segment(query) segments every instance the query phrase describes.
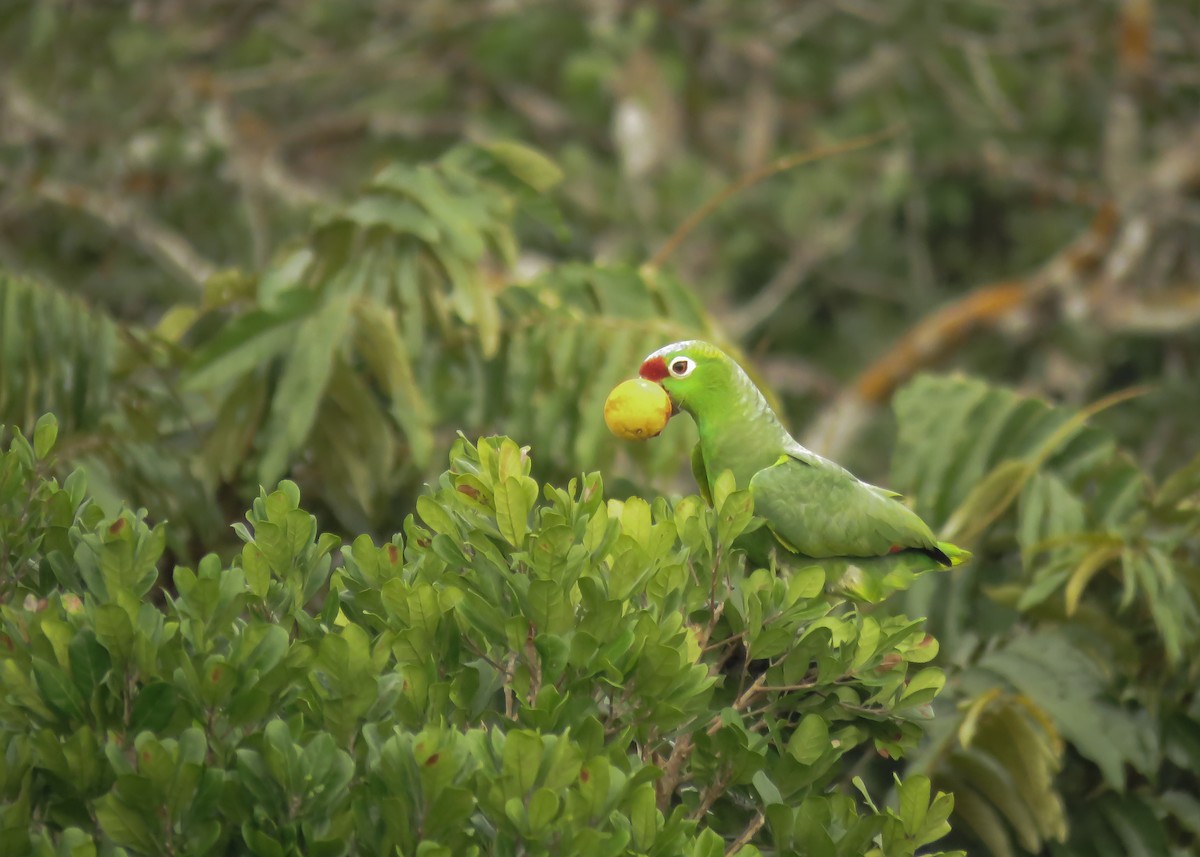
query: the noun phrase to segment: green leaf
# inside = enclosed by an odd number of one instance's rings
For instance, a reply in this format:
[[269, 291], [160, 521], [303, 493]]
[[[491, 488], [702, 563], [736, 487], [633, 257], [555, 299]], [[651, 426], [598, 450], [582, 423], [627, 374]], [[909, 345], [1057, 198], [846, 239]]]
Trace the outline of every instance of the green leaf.
[[451, 535], [456, 538], [460, 535], [459, 529], [451, 515], [433, 498], [426, 495], [422, 495], [417, 498], [416, 505], [417, 513], [425, 523], [433, 532]]
[[788, 753], [801, 764], [810, 765], [819, 760], [831, 747], [828, 723], [821, 715], [815, 713], [805, 715], [788, 740], [787, 749]]
[[941, 669], [934, 667], [928, 667], [919, 671], [908, 683], [901, 695], [899, 704], [908, 707], [920, 705], [930, 702], [941, 690], [945, 684], [945, 675]]
[[151, 683], [141, 688], [134, 699], [131, 709], [129, 726], [131, 732], [136, 733], [144, 731], [158, 732], [167, 726], [175, 714], [178, 703], [178, 693], [173, 685], [161, 681]]
[[266, 441], [258, 470], [261, 483], [272, 484], [284, 473], [291, 457], [307, 438], [317, 418], [318, 408], [333, 370], [338, 349], [342, 346], [353, 304], [351, 296], [334, 296], [323, 308], [308, 317], [297, 329], [271, 404], [267, 424], [264, 430]]
[[530, 582], [528, 594], [529, 616], [539, 630], [552, 634], [560, 634], [570, 629], [575, 624], [575, 613], [560, 583], [554, 580], [536, 579]]
[[825, 569], [817, 565], [811, 565], [793, 571], [788, 582], [789, 597], [796, 600], [817, 598], [822, 592], [825, 584], [826, 576]]
[[275, 311], [256, 310], [238, 317], [223, 327], [217, 336], [197, 350], [187, 369], [182, 382], [183, 390], [207, 389], [233, 380], [271, 361], [296, 344], [301, 319], [314, 309], [318, 297], [315, 291], [307, 288], [290, 291], [286, 294]]
[[1010, 459], [1000, 463], [975, 487], [950, 517], [941, 531], [941, 538], [969, 543], [981, 533], [1005, 512], [1020, 494], [1027, 481], [1035, 472], [1033, 465], [1023, 460]]
[[563, 177], [563, 172], [557, 165], [539, 152], [519, 143], [508, 141], [494, 141], [481, 146], [516, 177], [539, 193], [544, 193], [560, 183]]
[[629, 803], [629, 815], [634, 844], [640, 851], [648, 851], [654, 842], [657, 834], [659, 814], [656, 805], [653, 787], [648, 783], [643, 783], [634, 791]]
[[728, 546], [732, 544], [735, 539], [743, 533], [753, 518], [753, 497], [749, 491], [735, 491], [725, 497], [718, 508], [718, 540], [720, 544]]
[[74, 682], [69, 680], [64, 670], [38, 657], [33, 657], [32, 664], [37, 685], [47, 703], [62, 716], [74, 720], [83, 720], [85, 703]]
[[111, 793], [101, 798], [95, 806], [95, 816], [102, 830], [114, 843], [148, 854], [162, 854], [162, 844], [155, 832], [155, 827], [145, 815], [122, 802]]
[[981, 659], [978, 664], [980, 668], [1002, 677], [1049, 714], [1058, 730], [1078, 751], [1098, 765], [1107, 782], [1115, 789], [1124, 789], [1126, 762], [1143, 770], [1154, 767], [1145, 754], [1149, 738], [1143, 726], [1128, 712], [1106, 700], [1106, 682], [1102, 667], [1063, 635], [1049, 630], [1019, 637]]
[[53, 414], [45, 414], [39, 418], [36, 424], [34, 434], [34, 449], [36, 458], [43, 461], [54, 446], [58, 432], [58, 423]]
[[784, 803], [782, 795], [778, 788], [771, 780], [765, 771], [759, 770], [752, 776], [752, 783], [763, 802], [763, 806], [767, 806]]
[[929, 778], [921, 775], [911, 775], [901, 781], [897, 777], [897, 791], [899, 798], [899, 815], [906, 834], [911, 837], [916, 837], [924, 827], [931, 796], [931, 784]]
[[424, 212], [408, 201], [378, 194], [372, 194], [358, 199], [327, 217], [326, 223], [339, 219], [349, 220], [364, 228], [382, 226], [396, 233], [408, 233], [427, 243], [436, 243], [442, 236], [436, 223]]
[[527, 730], [515, 730], [506, 736], [502, 755], [504, 776], [509, 785], [506, 789], [506, 794], [510, 797], [525, 797], [536, 784], [543, 753], [542, 738], [535, 733]]
[[509, 476], [496, 483], [495, 497], [497, 524], [502, 535], [508, 543], [518, 548], [523, 546], [528, 529], [528, 516], [532, 505], [522, 480], [515, 476]]
[[536, 836], [553, 822], [559, 811], [560, 803], [558, 795], [546, 788], [539, 788], [530, 799], [528, 810], [528, 818], [531, 831]]
[[415, 378], [411, 361], [400, 333], [394, 308], [367, 300], [361, 300], [355, 304], [356, 335], [355, 346], [390, 399], [389, 413], [403, 430], [412, 448], [412, 456], [417, 466], [422, 466], [431, 458], [433, 446], [432, 432], [434, 417], [426, 398]]
[[98, 641], [95, 634], [89, 629], [81, 629], [72, 639], [70, 645], [70, 663], [72, 675], [79, 690], [85, 697], [89, 696], [104, 679], [111, 667], [111, 658], [107, 650]]

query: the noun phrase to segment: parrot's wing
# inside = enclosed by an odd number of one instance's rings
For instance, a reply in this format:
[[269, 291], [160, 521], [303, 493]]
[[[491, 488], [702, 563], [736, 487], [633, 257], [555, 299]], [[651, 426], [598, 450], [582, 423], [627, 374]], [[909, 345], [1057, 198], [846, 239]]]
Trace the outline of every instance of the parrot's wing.
[[712, 499], [706, 466], [703, 457], [700, 443], [698, 441], [693, 448], [691, 456], [691, 466], [694, 478], [698, 486], [701, 495], [710, 506], [712, 505]]
[[756, 473], [749, 483], [756, 514], [763, 518], [784, 545], [795, 552], [812, 557], [862, 557], [881, 556], [906, 548], [940, 552], [929, 528], [914, 512], [897, 500], [892, 493], [860, 481], [842, 467], [803, 449], [804, 458], [792, 453], [782, 455], [775, 464]]

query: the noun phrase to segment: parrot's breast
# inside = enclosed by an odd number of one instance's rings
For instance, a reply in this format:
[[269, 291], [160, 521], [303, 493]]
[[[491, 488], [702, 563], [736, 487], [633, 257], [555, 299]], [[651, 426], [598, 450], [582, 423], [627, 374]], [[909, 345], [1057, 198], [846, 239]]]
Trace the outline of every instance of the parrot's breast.
[[711, 488], [716, 479], [726, 470], [732, 471], [738, 489], [747, 489], [751, 479], [758, 471], [775, 464], [794, 442], [760, 394], [755, 401], [741, 402], [742, 407], [723, 410], [713, 415], [704, 415], [697, 420], [701, 450]]

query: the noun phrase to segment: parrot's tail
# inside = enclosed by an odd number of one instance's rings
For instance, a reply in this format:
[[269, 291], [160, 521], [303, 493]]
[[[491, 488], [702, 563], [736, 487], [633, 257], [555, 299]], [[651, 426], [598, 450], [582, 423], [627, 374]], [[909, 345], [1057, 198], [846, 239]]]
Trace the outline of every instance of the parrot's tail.
[[894, 546], [888, 554], [893, 555], [898, 553], [922, 555], [931, 559], [943, 568], [950, 568], [961, 563], [970, 557], [970, 553], [962, 550], [948, 543], [942, 542], [930, 547], [908, 547]]
[[949, 556], [939, 547], [935, 547], [929, 548], [924, 548], [914, 549], [924, 554], [940, 564], [942, 566], [948, 568], [953, 566], [953, 563]]
[[862, 558], [838, 558], [816, 561], [827, 569], [826, 578], [835, 589], [856, 600], [878, 603], [895, 591], [908, 589], [919, 576], [928, 572], [941, 571], [961, 564], [971, 557], [971, 553], [948, 542], [937, 542], [935, 554], [934, 548], [901, 550], [885, 556]]
[[970, 551], [958, 547], [948, 542], [937, 542], [937, 550], [941, 555], [940, 560], [948, 567], [952, 567], [960, 565], [970, 559], [972, 555]]

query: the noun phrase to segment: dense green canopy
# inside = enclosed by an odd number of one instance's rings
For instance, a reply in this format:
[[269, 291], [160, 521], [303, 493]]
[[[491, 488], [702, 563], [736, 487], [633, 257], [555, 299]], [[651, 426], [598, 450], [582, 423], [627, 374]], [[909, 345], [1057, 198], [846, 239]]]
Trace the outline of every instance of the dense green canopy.
[[[531, 448], [532, 478], [552, 486], [600, 470], [611, 498], [692, 493], [686, 457], [696, 436], [682, 419], [646, 445], [609, 437], [600, 414], [606, 394], [659, 345], [699, 335], [737, 354], [805, 445], [906, 496], [937, 534], [974, 552], [971, 565], [925, 578], [878, 610], [927, 616], [948, 680], [923, 744], [905, 762], [956, 797], [950, 844], [980, 854], [1189, 854], [1200, 838], [1200, 457], [1200, 13], [1192, 0], [863, 0], [666, 2], [501, 0], [170, 0], [122, 2], [8, 0], [0, 13], [0, 422], [31, 435], [43, 413], [58, 417], [53, 463], [21, 453], [22, 485], [83, 469], [92, 505], [77, 483], [39, 519], [0, 472], [0, 601], [14, 612], [64, 583], [47, 556], [143, 507], [167, 577], [174, 566], [240, 570], [246, 534], [231, 527], [283, 479], [301, 490], [318, 531], [387, 541], [438, 480], [457, 438], [499, 434]], [[891, 770], [877, 753], [827, 779], [848, 794], [855, 773], [885, 792]], [[0, 777], [0, 813], [20, 807], [21, 783]]]

